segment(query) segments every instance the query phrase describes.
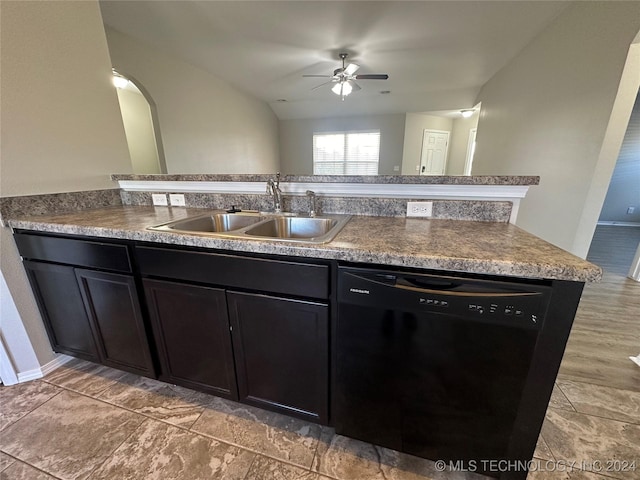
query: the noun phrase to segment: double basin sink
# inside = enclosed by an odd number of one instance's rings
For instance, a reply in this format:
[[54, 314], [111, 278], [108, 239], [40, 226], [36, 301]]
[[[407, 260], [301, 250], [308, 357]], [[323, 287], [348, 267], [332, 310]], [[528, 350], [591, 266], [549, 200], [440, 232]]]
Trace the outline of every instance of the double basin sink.
[[150, 230], [228, 238], [261, 239], [314, 243], [320, 244], [330, 242], [351, 218], [347, 215], [326, 215], [314, 217], [296, 216], [289, 214], [276, 214], [253, 211], [230, 213], [222, 211], [214, 211], [204, 214], [190, 217], [151, 227]]

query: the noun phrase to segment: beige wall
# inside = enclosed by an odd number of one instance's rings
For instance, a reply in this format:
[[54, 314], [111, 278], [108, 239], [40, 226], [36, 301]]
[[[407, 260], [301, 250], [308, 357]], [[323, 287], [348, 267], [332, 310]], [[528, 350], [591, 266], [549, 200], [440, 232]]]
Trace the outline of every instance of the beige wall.
[[[579, 225], [586, 220], [594, 225], [602, 202], [589, 202], [591, 188], [608, 124], [618, 89], [629, 46], [640, 29], [640, 2], [579, 2], [570, 6], [545, 30], [516, 57], [483, 86], [477, 100], [482, 102], [473, 174], [541, 175], [541, 184], [531, 189], [521, 204], [517, 224], [548, 241], [582, 256], [586, 255], [590, 238], [589, 229]], [[586, 207], [595, 212], [595, 219], [591, 220], [585, 214]], [[598, 169], [606, 176], [606, 169]]]
[[477, 127], [479, 116], [479, 109], [477, 109], [471, 117], [467, 118], [460, 117], [453, 120], [452, 131], [450, 139], [449, 152], [449, 157], [446, 170], [446, 175], [463, 175], [467, 154], [470, 130]]
[[[108, 178], [111, 172], [131, 172], [131, 167], [115, 90], [111, 83], [111, 67], [98, 4], [91, 1], [42, 2], [2, 1], [0, 5], [2, 57], [2, 67], [0, 84], [2, 121], [0, 167], [0, 195], [5, 196], [110, 188], [117, 186]], [[44, 364], [54, 358], [10, 232], [7, 228], [0, 228], [0, 266], [40, 364]]]
[[155, 102], [163, 145], [168, 173], [269, 173], [279, 169], [278, 127], [277, 117], [266, 103], [242, 92], [215, 76], [169, 54], [149, 47], [131, 37], [110, 29], [106, 30], [113, 67], [124, 75], [134, 79], [143, 86]]
[[361, 130], [381, 130], [380, 145], [379, 174], [384, 175], [400, 174], [394, 170], [395, 165], [400, 169], [401, 164], [405, 124], [404, 123], [404, 114], [391, 114], [389, 115], [378, 115], [295, 120], [281, 120], [279, 124], [280, 139], [281, 168], [283, 173], [290, 174], [309, 175], [313, 174], [312, 143], [313, 133]]
[[140, 174], [158, 174], [162, 173], [159, 160], [150, 107], [147, 101], [141, 93], [127, 89], [117, 89], [117, 93], [128, 146], [131, 159], [133, 173]]
[[401, 171], [403, 175], [418, 175], [421, 158], [422, 145], [424, 132], [425, 129], [439, 130], [451, 132], [453, 123], [451, 118], [434, 116], [425, 114], [415, 113], [407, 113], [405, 120], [405, 132], [402, 157], [402, 164]]
[[2, 148], [0, 194], [6, 196], [90, 189], [113, 188], [109, 175], [114, 172], [130, 172], [131, 168], [115, 91], [112, 87], [108, 52], [103, 32], [96, 27], [102, 21], [96, 2], [24, 2], [2, 1], [2, 100]]

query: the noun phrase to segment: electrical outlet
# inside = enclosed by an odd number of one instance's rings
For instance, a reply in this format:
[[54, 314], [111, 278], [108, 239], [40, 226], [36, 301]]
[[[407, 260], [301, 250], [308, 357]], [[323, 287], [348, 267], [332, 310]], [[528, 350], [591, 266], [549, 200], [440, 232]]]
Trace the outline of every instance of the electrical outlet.
[[627, 214], [634, 214], [635, 210], [635, 207], [631, 206], [627, 208]]
[[407, 217], [431, 217], [433, 208], [433, 201], [424, 201], [420, 202], [416, 201], [417, 202], [407, 202]]
[[166, 194], [152, 194], [152, 201], [154, 206], [166, 206], [168, 205], [167, 198]]
[[171, 205], [174, 206], [185, 206], [185, 199], [184, 194], [169, 194], [169, 200]]

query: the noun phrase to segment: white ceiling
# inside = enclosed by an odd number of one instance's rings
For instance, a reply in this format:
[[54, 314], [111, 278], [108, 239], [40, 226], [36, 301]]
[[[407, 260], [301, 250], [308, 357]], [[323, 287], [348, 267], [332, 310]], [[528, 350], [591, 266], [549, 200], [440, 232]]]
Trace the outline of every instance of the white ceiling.
[[[264, 1], [124, 1], [100, 0], [104, 24], [179, 57], [210, 72], [268, 103], [279, 118], [284, 119], [369, 114], [439, 111], [472, 107], [481, 86], [514, 57], [570, 3], [565, 1]], [[359, 73], [389, 73], [389, 80], [358, 80], [362, 90], [352, 94], [343, 102], [326, 87], [311, 90], [325, 80], [318, 78], [302, 78], [303, 74], [330, 74], [341, 64], [337, 54], [343, 51], [350, 53], [349, 60], [360, 65]], [[391, 94], [381, 95], [381, 90], [390, 90]]]

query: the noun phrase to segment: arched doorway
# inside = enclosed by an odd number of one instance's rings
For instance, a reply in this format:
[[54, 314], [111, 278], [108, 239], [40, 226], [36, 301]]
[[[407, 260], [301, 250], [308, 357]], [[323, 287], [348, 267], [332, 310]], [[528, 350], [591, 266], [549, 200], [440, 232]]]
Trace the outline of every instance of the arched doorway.
[[117, 89], [118, 99], [132, 164], [132, 171], [136, 174], [156, 174], [167, 173], [155, 106], [153, 101], [141, 84], [132, 78], [113, 69], [113, 82]]

